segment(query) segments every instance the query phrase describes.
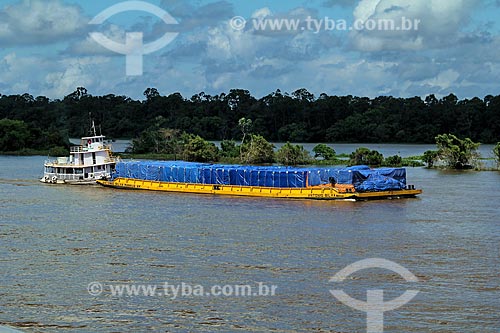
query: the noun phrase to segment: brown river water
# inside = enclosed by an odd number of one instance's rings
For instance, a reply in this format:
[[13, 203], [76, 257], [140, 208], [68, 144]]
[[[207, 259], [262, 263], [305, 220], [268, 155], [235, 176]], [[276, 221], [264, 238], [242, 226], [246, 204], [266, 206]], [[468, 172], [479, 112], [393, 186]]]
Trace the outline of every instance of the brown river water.
[[[330, 289], [341, 289], [351, 296], [365, 302], [368, 290], [384, 289], [384, 300], [389, 301], [410, 289], [420, 291], [415, 298], [400, 308], [384, 313], [384, 332], [500, 332], [500, 172], [456, 172], [408, 168], [409, 182], [425, 191], [418, 199], [359, 202], [331, 202], [213, 196], [117, 190], [91, 186], [58, 186], [39, 183], [44, 157], [0, 157], [0, 325], [8, 325], [26, 332], [367, 332], [367, 314], [344, 305], [330, 293]], [[384, 269], [372, 268], [357, 272], [341, 283], [329, 282], [330, 278], [346, 266], [366, 258], [383, 258], [403, 266], [418, 278], [418, 282], [409, 283], [397, 274]], [[186, 286], [203, 286], [207, 290], [213, 286], [259, 285], [276, 286], [274, 295], [193, 295]], [[173, 286], [184, 284], [185, 294], [125, 295], [113, 294], [112, 285], [145, 285], [164, 286], [165, 282]], [[95, 285], [102, 286], [101, 294]]]

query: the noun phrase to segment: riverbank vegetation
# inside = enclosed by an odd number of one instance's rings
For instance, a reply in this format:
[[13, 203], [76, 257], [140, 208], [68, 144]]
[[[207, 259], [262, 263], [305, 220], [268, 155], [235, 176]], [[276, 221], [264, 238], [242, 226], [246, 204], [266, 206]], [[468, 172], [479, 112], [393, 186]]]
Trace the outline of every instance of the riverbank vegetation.
[[32, 126], [21, 120], [4, 119], [0, 119], [0, 153], [17, 155], [52, 154], [59, 154], [68, 155], [69, 141], [65, 133], [51, 127], [45, 130]]
[[[421, 156], [402, 157], [398, 155], [384, 157], [380, 152], [361, 147], [350, 154], [337, 155], [333, 147], [326, 144], [317, 144], [310, 153], [303, 146], [288, 142], [277, 149], [262, 136], [253, 134], [251, 121], [243, 119], [238, 122], [243, 139], [240, 144], [231, 139], [220, 142], [220, 147], [200, 137], [177, 130], [161, 128], [153, 128], [143, 132], [139, 138], [134, 139], [128, 155], [123, 156], [130, 158], [157, 159], [178, 159], [203, 162], [216, 162], [236, 164], [267, 164], [276, 163], [287, 166], [304, 165], [368, 165], [374, 167], [418, 167], [422, 166], [452, 169], [460, 169], [493, 170], [482, 166], [478, 149], [481, 144], [473, 142], [470, 138], [461, 139], [452, 134], [437, 135], [435, 139], [437, 150], [427, 151]], [[493, 149], [498, 166], [500, 164], [500, 142]]]
[[129, 97], [110, 94], [102, 96], [93, 96], [84, 87], [80, 87], [62, 99], [51, 100], [43, 96], [34, 97], [28, 94], [18, 95], [0, 95], [0, 119], [22, 120], [31, 128], [56, 130], [69, 137], [80, 137], [88, 134], [89, 112], [109, 138], [134, 138], [147, 129], [159, 123], [161, 127], [173, 128], [211, 140], [242, 139], [238, 121], [243, 118], [252, 121], [253, 133], [273, 142], [304, 142], [433, 143], [436, 136], [445, 133], [451, 133], [459, 137], [467, 137], [476, 142], [497, 143], [500, 137], [500, 96], [489, 95], [485, 97], [460, 100], [453, 94], [440, 98], [430, 95], [426, 97], [399, 98], [387, 96], [373, 98], [350, 96], [334, 96], [323, 94], [316, 96], [302, 88], [290, 93], [278, 90], [260, 98], [253, 97], [248, 90], [236, 89], [217, 95], [210, 95], [202, 92], [188, 98], [178, 93], [163, 95], [155, 88], [145, 89], [143, 100], [136, 100]]
[[391, 156], [387, 158], [377, 151], [361, 148], [349, 155], [337, 155], [333, 148], [325, 144], [317, 144], [310, 153], [303, 146], [287, 142], [278, 149], [264, 137], [252, 133], [251, 123], [244, 120], [238, 123], [244, 139], [239, 143], [233, 140], [225, 140], [220, 143], [220, 147], [198, 136], [177, 130], [154, 127], [145, 131], [137, 138], [132, 141], [132, 145], [123, 158], [181, 160], [204, 162], [215, 162], [235, 164], [271, 164], [276, 163], [288, 166], [303, 165], [370, 165], [375, 167], [384, 166], [398, 167], [405, 166], [423, 166], [422, 157], [403, 158], [399, 156]]

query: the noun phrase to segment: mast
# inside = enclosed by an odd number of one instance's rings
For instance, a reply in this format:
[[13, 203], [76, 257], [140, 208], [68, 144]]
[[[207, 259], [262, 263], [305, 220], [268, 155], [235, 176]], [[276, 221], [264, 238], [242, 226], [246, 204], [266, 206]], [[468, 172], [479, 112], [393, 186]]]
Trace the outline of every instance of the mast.
[[91, 126], [89, 131], [91, 136], [97, 136], [96, 128], [95, 125], [93, 117], [92, 119], [92, 114], [93, 113], [89, 112], [89, 119], [91, 122]]
[[96, 128], [95, 125], [94, 120], [92, 120], [91, 135], [96, 136], [97, 136], [96, 132]]

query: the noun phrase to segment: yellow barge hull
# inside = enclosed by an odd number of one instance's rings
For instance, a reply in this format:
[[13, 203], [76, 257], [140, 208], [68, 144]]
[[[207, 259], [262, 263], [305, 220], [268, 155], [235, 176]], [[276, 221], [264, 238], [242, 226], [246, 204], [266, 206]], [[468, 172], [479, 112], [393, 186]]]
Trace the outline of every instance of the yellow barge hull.
[[223, 195], [259, 197], [278, 198], [301, 199], [332, 200], [370, 200], [377, 199], [408, 198], [415, 197], [423, 192], [418, 189], [410, 189], [390, 191], [372, 192], [343, 192], [333, 187], [286, 188], [261, 187], [223, 185], [161, 182], [125, 178], [118, 178], [112, 181], [102, 180], [96, 182], [103, 186], [124, 189], [147, 190], [157, 191]]

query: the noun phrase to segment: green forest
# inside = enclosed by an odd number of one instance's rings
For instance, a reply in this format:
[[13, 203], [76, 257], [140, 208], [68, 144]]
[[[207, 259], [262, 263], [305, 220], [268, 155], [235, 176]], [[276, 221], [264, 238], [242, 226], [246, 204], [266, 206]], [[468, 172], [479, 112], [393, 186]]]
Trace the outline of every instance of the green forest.
[[373, 98], [349, 96], [314, 95], [305, 89], [300, 89], [291, 93], [277, 91], [258, 99], [247, 90], [235, 89], [213, 96], [202, 92], [189, 98], [177, 93], [163, 96], [154, 88], [145, 89], [143, 100], [135, 100], [126, 96], [109, 95], [93, 96], [82, 86], [64, 98], [52, 100], [43, 96], [34, 97], [28, 94], [18, 95], [0, 95], [0, 151], [14, 151], [31, 148], [46, 149], [56, 146], [67, 146], [67, 137], [79, 137], [87, 134], [91, 117], [100, 126], [103, 134], [110, 138], [137, 138], [144, 131], [150, 128], [165, 128], [176, 129], [211, 140], [241, 140], [242, 134], [238, 121], [242, 118], [250, 119], [253, 125], [252, 132], [272, 142], [297, 142], [402, 143], [435, 143], [436, 136], [443, 133], [450, 133], [462, 138], [466, 137], [481, 143], [497, 143], [500, 138], [500, 95], [460, 100], [452, 94], [439, 99], [432, 95], [425, 97], [399, 98], [387, 96]]

